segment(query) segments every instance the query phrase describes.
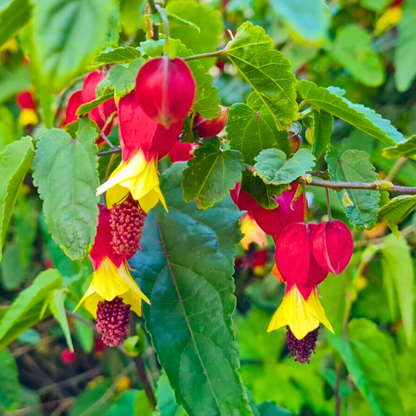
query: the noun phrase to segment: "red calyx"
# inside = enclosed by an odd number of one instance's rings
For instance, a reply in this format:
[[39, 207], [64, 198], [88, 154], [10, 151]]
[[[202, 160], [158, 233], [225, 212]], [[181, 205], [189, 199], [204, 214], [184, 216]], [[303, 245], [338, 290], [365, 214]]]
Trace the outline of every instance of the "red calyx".
[[191, 143], [181, 143], [181, 142], [177, 140], [175, 144], [169, 153], [169, 156], [172, 162], [187, 161], [193, 157], [192, 151], [195, 147], [195, 144]]
[[303, 297], [307, 300], [313, 289], [327, 277], [328, 272], [319, 266], [312, 253], [312, 248], [311, 235], [316, 226], [315, 224], [299, 223], [293, 223], [285, 227], [281, 233], [279, 238], [276, 242], [275, 255], [276, 266], [284, 281], [287, 282], [287, 293], [295, 284]]
[[316, 260], [321, 267], [328, 272], [338, 275], [343, 272], [350, 262], [354, 248], [352, 235], [348, 227], [341, 221], [337, 220], [326, 222], [316, 225], [312, 235], [312, 240], [313, 254]]
[[156, 156], [159, 160], [170, 152], [177, 142], [182, 128], [183, 121], [181, 120], [173, 124], [167, 129], [150, 118], [146, 114], [139, 105], [136, 98], [136, 94], [134, 91], [120, 99], [118, 106], [119, 126], [119, 135], [123, 161], [126, 162], [132, 158], [139, 148], [143, 151], [145, 157], [148, 162]]
[[[70, 124], [78, 119], [76, 112], [81, 105], [96, 99], [96, 90], [99, 83], [106, 77], [104, 72], [95, 71], [89, 74], [85, 79], [82, 90], [76, 91], [70, 96], [66, 110], [66, 115], [65, 124]], [[89, 118], [95, 122], [101, 130], [105, 127], [107, 120], [113, 113], [117, 111], [115, 104], [114, 99], [111, 99], [101, 104], [89, 113]], [[107, 126], [104, 131], [106, 135], [110, 133], [114, 122], [110, 122]]]
[[191, 72], [185, 61], [178, 58], [172, 59], [166, 56], [150, 59], [141, 67], [136, 80], [136, 93], [137, 101], [145, 113], [153, 120], [157, 123], [163, 125], [167, 130], [173, 124], [180, 122], [184, 119], [192, 107], [196, 91], [196, 86]]
[[90, 257], [95, 271], [96, 271], [105, 257], [109, 258], [118, 269], [127, 256], [125, 255], [115, 254], [112, 242], [113, 237], [111, 225], [110, 226], [111, 212], [104, 206], [99, 204], [99, 218], [96, 237], [95, 238], [94, 244], [90, 253]]
[[208, 120], [198, 114], [196, 115], [194, 123], [194, 129], [198, 134], [199, 138], [206, 138], [213, 137], [220, 133], [223, 130], [227, 123], [228, 117], [228, 111], [229, 111], [228, 107], [220, 106], [221, 110], [218, 116], [212, 120]]

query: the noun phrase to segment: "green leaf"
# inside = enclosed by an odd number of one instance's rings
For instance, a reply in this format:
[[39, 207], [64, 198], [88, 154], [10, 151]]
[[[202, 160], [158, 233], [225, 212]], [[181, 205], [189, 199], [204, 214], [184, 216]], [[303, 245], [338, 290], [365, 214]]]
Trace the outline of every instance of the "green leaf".
[[0, 19], [1, 23], [0, 28], [0, 47], [9, 39], [14, 35], [30, 20], [32, 7], [29, 0], [2, 0], [0, 4]]
[[361, 0], [361, 5], [365, 8], [372, 11], [380, 12], [386, 8], [386, 6], [390, 4], [392, 2], [389, 0]]
[[416, 75], [416, 38], [414, 35], [414, 23], [416, 19], [416, 0], [409, 0], [404, 3], [403, 8], [403, 14], [398, 26], [398, 43], [396, 48], [394, 57], [395, 73], [395, 81], [396, 87], [399, 92], [403, 92], [408, 90], [414, 82]]
[[399, 392], [396, 371], [396, 355], [386, 335], [379, 331], [375, 324], [365, 319], [354, 319], [349, 322], [347, 329], [347, 339], [340, 336], [334, 337], [330, 341], [342, 356], [346, 365], [350, 375], [358, 389], [364, 396], [369, 404], [375, 416], [393, 416], [405, 414]]
[[32, 85], [29, 74], [29, 70], [27, 66], [23, 66], [16, 71], [12, 71], [5, 68], [0, 68], [0, 104], [6, 101], [14, 96], [18, 93], [24, 90], [30, 89]]
[[34, 43], [41, 74], [46, 84], [56, 91], [60, 91], [67, 86], [72, 79], [84, 72], [86, 66], [103, 43], [106, 35], [108, 22], [112, 8], [112, 0], [74, 0], [70, 2], [63, 0], [35, 0], [33, 14], [33, 29]]
[[255, 198], [258, 203], [262, 206], [267, 209], [275, 209], [278, 205], [273, 196], [280, 196], [282, 192], [290, 188], [290, 185], [277, 185], [279, 186], [264, 183], [262, 179], [258, 176], [254, 176], [249, 172], [245, 171], [243, 174], [242, 185], [242, 189], [248, 193]]
[[0, 152], [2, 152], [6, 146], [10, 144], [15, 140], [17, 136], [16, 125], [12, 112], [5, 106], [0, 106]]
[[30, 166], [33, 155], [33, 149], [32, 140], [28, 135], [20, 140], [8, 145], [0, 154], [0, 241], [0, 263], [2, 259], [2, 251], [5, 240], [8, 227], [19, 192], [22, 183]]
[[114, 96], [114, 92], [113, 88], [107, 85], [100, 96], [94, 100], [87, 103], [83, 104], [77, 109], [76, 114], [79, 116], [85, 115], [90, 113], [93, 109], [97, 107], [101, 104], [113, 98]]
[[142, 0], [120, 0], [120, 15], [123, 29], [128, 36], [132, 36], [136, 34], [141, 16], [142, 4]]
[[291, 71], [291, 62], [279, 51], [275, 50], [273, 40], [268, 36], [263, 28], [259, 26], [254, 26], [251, 22], [247, 22], [238, 28], [236, 37], [229, 43], [228, 48], [227, 57], [238, 70], [246, 81], [259, 96], [270, 113], [273, 117], [279, 130], [286, 130], [294, 120], [298, 119], [298, 108], [296, 100], [296, 79], [294, 75]]
[[21, 394], [17, 366], [12, 354], [6, 349], [0, 352], [0, 372], [1, 376], [0, 379], [0, 409], [2, 408], [11, 411], [15, 410], [19, 407], [21, 399]]
[[156, 393], [157, 403], [157, 409], [160, 413], [160, 415], [169, 416], [174, 416], [185, 415], [182, 407], [181, 407], [175, 402], [174, 393], [165, 372], [162, 373], [157, 383], [157, 389]]
[[306, 149], [299, 149], [289, 160], [283, 151], [277, 149], [265, 149], [255, 158], [256, 162], [254, 166], [257, 175], [260, 176], [265, 183], [275, 185], [289, 184], [310, 171], [315, 165], [315, 157]]
[[90, 385], [78, 396], [71, 409], [70, 416], [102, 416], [106, 414], [106, 412], [110, 410], [114, 402], [113, 397], [115, 395], [110, 395], [104, 400], [101, 399], [111, 388], [111, 382], [107, 379], [106, 379]]
[[275, 11], [282, 16], [285, 22], [289, 27], [290, 31], [295, 32], [305, 42], [315, 44], [323, 43], [326, 39], [329, 26], [330, 16], [329, 11], [323, 0], [299, 0], [295, 1], [287, 0], [272, 0], [271, 3]]
[[95, 57], [91, 65], [93, 67], [99, 67], [104, 65], [117, 64], [128, 64], [138, 58], [142, 57], [141, 51], [137, 48], [130, 46], [125, 46], [123, 47], [113, 48], [109, 48]]
[[400, 143], [395, 146], [384, 148], [383, 151], [382, 156], [388, 159], [397, 159], [401, 157], [412, 157], [416, 155], [416, 135], [413, 135], [405, 141]]
[[32, 285], [20, 292], [17, 297], [10, 306], [8, 306], [0, 322], [0, 351], [13, 341], [26, 330], [30, 328], [42, 320], [41, 311], [51, 291], [58, 289], [62, 286], [62, 278], [56, 269], [48, 269], [37, 276]]
[[147, 399], [145, 392], [138, 390], [131, 389], [125, 391], [117, 398], [112, 406], [105, 412], [105, 416], [135, 415], [146, 416], [152, 416], [152, 411], [150, 405], [147, 400], [147, 412], [142, 410], [143, 411], [139, 413], [135, 412], [135, 403], [139, 396], [145, 400]]
[[[213, 80], [203, 65], [200, 60], [192, 60], [187, 63], [193, 75], [197, 87], [195, 100], [193, 106], [193, 110], [198, 113], [203, 117], [209, 120], [218, 116], [219, 110], [220, 100], [218, 96], [218, 90], [212, 86]], [[177, 40], [175, 41], [176, 47], [176, 55], [179, 57], [184, 57], [193, 55], [192, 51], [186, 48], [187, 47]]]
[[107, 76], [108, 80], [108, 86], [114, 89], [115, 93], [118, 97], [122, 97], [126, 95], [134, 89], [136, 84], [136, 78], [141, 66], [142, 66], [145, 61], [141, 58], [135, 60], [127, 67], [121, 64], [113, 66], [110, 70]]
[[312, 152], [315, 156], [317, 160], [326, 152], [328, 144], [329, 144], [332, 136], [333, 119], [332, 115], [325, 111], [317, 109], [313, 109], [312, 112], [314, 120], [314, 125], [313, 134], [314, 140], [312, 148]]
[[340, 95], [344, 93], [341, 89], [318, 87], [314, 83], [303, 80], [298, 84], [298, 90], [303, 99], [307, 101], [313, 108], [322, 109], [348, 123], [385, 144], [392, 146], [404, 139], [402, 134], [393, 127], [388, 120], [384, 119], [373, 110], [359, 104], [355, 104]]
[[195, 202], [184, 204], [180, 184], [184, 164], [176, 163], [164, 173], [161, 179], [162, 187], [170, 213], [156, 207], [147, 217], [142, 242], [143, 252], [138, 252], [131, 262], [133, 273], [143, 291], [149, 296], [152, 306], [144, 305], [146, 328], [151, 335], [154, 348], [174, 390], [177, 402], [181, 404], [189, 414], [200, 415], [229, 414], [252, 415], [238, 371], [238, 352], [232, 327], [231, 315], [235, 309], [234, 286], [232, 275], [235, 250], [234, 245], [240, 238], [238, 227], [239, 212], [233, 205], [229, 197], [209, 211], [199, 211]]
[[51, 294], [51, 298], [49, 306], [53, 315], [60, 326], [64, 334], [66, 342], [70, 351], [74, 351], [70, 330], [65, 309], [65, 304], [66, 294], [62, 289], [57, 289]]
[[234, 186], [236, 182], [240, 182], [242, 177], [241, 173], [244, 169], [243, 160], [241, 153], [234, 150], [222, 151], [220, 140], [216, 137], [203, 140], [203, 145], [195, 150], [194, 157], [188, 161], [188, 168], [184, 170], [182, 184], [184, 201], [188, 202], [195, 199], [200, 209], [207, 209], [213, 206], [217, 202], [221, 201]]
[[392, 280], [399, 303], [403, 324], [408, 341], [409, 343], [413, 332], [414, 322], [414, 273], [413, 260], [411, 254], [410, 248], [407, 242], [403, 237], [397, 238], [392, 235], [388, 235], [385, 239], [382, 245], [381, 254], [382, 252], [383, 279]]
[[181, 28], [184, 27], [186, 28], [194, 31], [195, 36], [199, 35], [201, 33], [201, 29], [196, 25], [195, 24], [176, 15], [172, 14], [168, 14], [167, 16], [170, 30], [177, 28]]
[[398, 224], [404, 220], [410, 213], [416, 209], [416, 196], [401, 195], [392, 199], [380, 209], [379, 214], [379, 219], [386, 221], [388, 225], [397, 238], [399, 234]]
[[381, 85], [384, 81], [385, 77], [383, 64], [380, 56], [375, 53], [371, 46], [372, 38], [366, 30], [357, 24], [353, 23], [342, 27], [337, 31], [337, 35], [331, 49], [334, 56], [341, 64], [345, 68], [349, 71], [356, 80], [370, 87], [376, 87]]
[[[175, 15], [188, 22], [192, 23], [200, 29], [199, 35], [193, 26], [179, 26], [170, 29], [170, 34], [173, 39], [179, 39], [185, 44], [188, 49], [192, 50], [195, 54], [216, 51], [224, 29], [220, 13], [212, 8], [201, 3], [197, 3], [193, 0], [177, 0], [173, 1], [169, 1], [165, 9], [169, 15]], [[216, 59], [204, 59], [200, 62], [208, 70], [214, 63]]]
[[284, 151], [288, 156], [291, 152], [287, 131], [282, 132], [277, 130], [274, 120], [266, 108], [257, 111], [245, 104], [241, 104], [237, 103], [230, 107], [226, 129], [229, 142], [232, 149], [240, 151], [243, 155], [245, 163], [253, 164], [256, 156], [263, 150], [271, 148], [278, 148]]
[[[330, 145], [328, 152], [325, 158], [327, 162], [330, 175], [332, 181], [353, 182], [373, 182], [379, 179], [374, 170], [374, 166], [369, 161], [369, 156], [365, 151], [351, 150], [346, 150], [340, 158], [335, 148]], [[372, 229], [376, 224], [380, 198], [380, 192], [373, 190], [361, 190], [349, 189], [336, 193], [340, 201], [343, 205], [347, 216], [352, 226], [359, 229]]]
[[97, 169], [97, 148], [95, 141], [97, 134], [94, 123], [87, 119], [80, 118], [76, 141], [62, 129], [52, 129], [41, 135], [33, 165], [34, 171], [34, 183], [39, 189], [40, 195], [44, 202], [43, 208], [47, 224], [54, 239], [72, 260], [85, 258], [91, 248], [95, 238], [98, 215], [97, 198], [95, 194], [99, 183]]

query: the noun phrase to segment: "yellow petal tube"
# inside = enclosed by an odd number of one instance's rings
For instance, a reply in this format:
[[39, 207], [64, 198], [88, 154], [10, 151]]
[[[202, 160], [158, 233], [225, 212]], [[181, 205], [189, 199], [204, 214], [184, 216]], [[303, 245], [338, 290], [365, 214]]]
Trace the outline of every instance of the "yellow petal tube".
[[140, 317], [142, 313], [142, 300], [149, 304], [149, 300], [143, 293], [133, 279], [130, 274], [124, 262], [118, 269], [106, 256], [100, 265], [93, 275], [92, 281], [87, 291], [76, 307], [75, 311], [85, 302], [86, 309], [96, 318], [98, 303], [102, 301], [110, 301], [117, 297], [122, 298], [124, 303], [131, 305], [131, 310], [135, 312]]
[[145, 212], [149, 211], [160, 201], [167, 211], [166, 203], [159, 186], [159, 179], [157, 169], [157, 161], [154, 157], [148, 164], [141, 150], [139, 150], [127, 163], [121, 162], [120, 164], [111, 175], [109, 179], [97, 189], [97, 196], [107, 191], [106, 200], [107, 208], [111, 209], [113, 205], [122, 203], [130, 193], [134, 199], [138, 201], [141, 207]]
[[251, 243], [256, 243], [262, 248], [267, 247], [268, 244], [266, 235], [264, 231], [259, 227], [255, 220], [251, 218], [249, 214], [245, 214], [242, 218], [241, 233], [245, 234], [242, 240], [241, 239], [241, 244], [244, 250], [248, 250]]
[[39, 123], [39, 119], [35, 110], [31, 109], [22, 109], [22, 110], [19, 115], [18, 120], [19, 124], [24, 127], [28, 125], [36, 125]]
[[334, 332], [331, 325], [326, 316], [323, 308], [319, 300], [318, 291], [314, 289], [307, 300], [305, 300], [295, 285], [294, 285], [289, 292], [285, 295], [281, 304], [274, 315], [268, 329], [269, 332], [288, 325], [296, 338], [300, 340], [304, 338], [307, 334], [315, 329], [322, 323], [329, 331]]

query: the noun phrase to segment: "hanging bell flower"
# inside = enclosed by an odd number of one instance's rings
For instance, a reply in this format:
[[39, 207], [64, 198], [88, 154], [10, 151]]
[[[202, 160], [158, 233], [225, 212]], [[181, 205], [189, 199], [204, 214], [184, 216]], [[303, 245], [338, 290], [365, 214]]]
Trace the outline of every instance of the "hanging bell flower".
[[206, 138], [213, 137], [219, 134], [223, 130], [227, 123], [228, 117], [229, 108], [224, 106], [220, 106], [221, 108], [219, 115], [215, 119], [208, 120], [198, 114], [196, 115], [194, 123], [194, 129], [197, 133], [200, 138]]
[[178, 58], [172, 59], [166, 56], [162, 56], [148, 61], [141, 67], [136, 80], [136, 93], [137, 101], [147, 116], [157, 123], [164, 126], [167, 130], [172, 125], [183, 120], [190, 110], [193, 104], [196, 92], [196, 87], [194, 79], [190, 70], [184, 60]]
[[313, 256], [321, 267], [328, 272], [338, 275], [343, 272], [350, 262], [354, 248], [352, 235], [348, 227], [342, 222], [342, 221], [336, 220], [321, 223], [316, 226], [312, 235]]

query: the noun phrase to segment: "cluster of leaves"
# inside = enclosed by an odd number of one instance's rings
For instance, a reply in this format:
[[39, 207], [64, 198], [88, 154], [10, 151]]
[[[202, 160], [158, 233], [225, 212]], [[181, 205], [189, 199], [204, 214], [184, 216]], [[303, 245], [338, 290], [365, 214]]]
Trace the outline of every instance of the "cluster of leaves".
[[[54, 409], [69, 402], [72, 414], [152, 414], [152, 407], [134, 370], [139, 356], [156, 382], [157, 410], [161, 415], [236, 415], [333, 414], [333, 409], [350, 414], [394, 415], [415, 413], [414, 334], [414, 227], [407, 218], [416, 207], [415, 195], [390, 198], [388, 181], [379, 182], [385, 175], [403, 185], [416, 186], [416, 169], [411, 159], [404, 166], [403, 159], [416, 157], [414, 131], [412, 92], [416, 71], [415, 38], [412, 25], [416, 11], [416, 1], [397, 2], [364, 0], [329, 7], [321, 0], [274, 0], [270, 2], [231, 0], [220, 6], [197, 3], [192, 0], [171, 0], [156, 16], [139, 0], [49, 0], [9, 0], [0, 6], [0, 117], [0, 256], [1, 267], [0, 354], [0, 407], [13, 411], [19, 407], [40, 410], [39, 396]], [[152, 302], [144, 307], [144, 325], [140, 322], [121, 350], [101, 352], [94, 344], [93, 319], [85, 311], [69, 314], [87, 286], [92, 271], [87, 256], [95, 237], [98, 213], [95, 189], [107, 175], [117, 156], [98, 156], [98, 126], [86, 116], [109, 98], [119, 99], [133, 90], [137, 73], [145, 61], [164, 53], [182, 58], [213, 52], [222, 47], [218, 63], [213, 57], [188, 60], [198, 90], [192, 111], [210, 120], [218, 116], [219, 102], [230, 106], [227, 127], [219, 136], [200, 141], [192, 132], [193, 116], [186, 118], [183, 139], [197, 144], [193, 158], [186, 163], [161, 162], [161, 184], [170, 212], [158, 207], [147, 216], [141, 251], [131, 261], [133, 275]], [[346, 220], [356, 231], [357, 251], [349, 268], [340, 278], [330, 277], [321, 286], [322, 301], [337, 335], [324, 334], [312, 365], [305, 367], [288, 360], [283, 332], [266, 333], [269, 319], [281, 300], [283, 289], [271, 274], [272, 252], [264, 251], [268, 260], [254, 267], [255, 245], [245, 252], [235, 246], [240, 241], [239, 214], [228, 195], [237, 182], [266, 209], [276, 208], [274, 197], [296, 181], [310, 181], [314, 170], [331, 182], [380, 183], [379, 190], [339, 189], [330, 197], [334, 216]], [[81, 85], [84, 74], [95, 69], [107, 71], [94, 99], [78, 108], [79, 120], [63, 128], [62, 121], [69, 94]], [[37, 126], [19, 126], [19, 109], [14, 100], [17, 93], [31, 89], [41, 121]], [[57, 357], [65, 346], [76, 354], [77, 370], [55, 374], [42, 365], [47, 355]], [[310, 186], [311, 219], [323, 219], [325, 209], [324, 190]], [[304, 146], [293, 155], [289, 138], [303, 127]], [[117, 146], [119, 137], [115, 127], [108, 138]], [[151, 39], [150, 26], [161, 34], [159, 39]], [[50, 389], [51, 377], [63, 388]], [[42, 377], [25, 377], [39, 368]], [[85, 381], [100, 374], [106, 375], [86, 385]], [[393, 17], [403, 8], [401, 22]], [[169, 24], [168, 38], [161, 17]], [[40, 359], [38, 367], [33, 367], [33, 356]], [[388, 235], [387, 224], [396, 236]], [[77, 384], [74, 392], [68, 379]]]

